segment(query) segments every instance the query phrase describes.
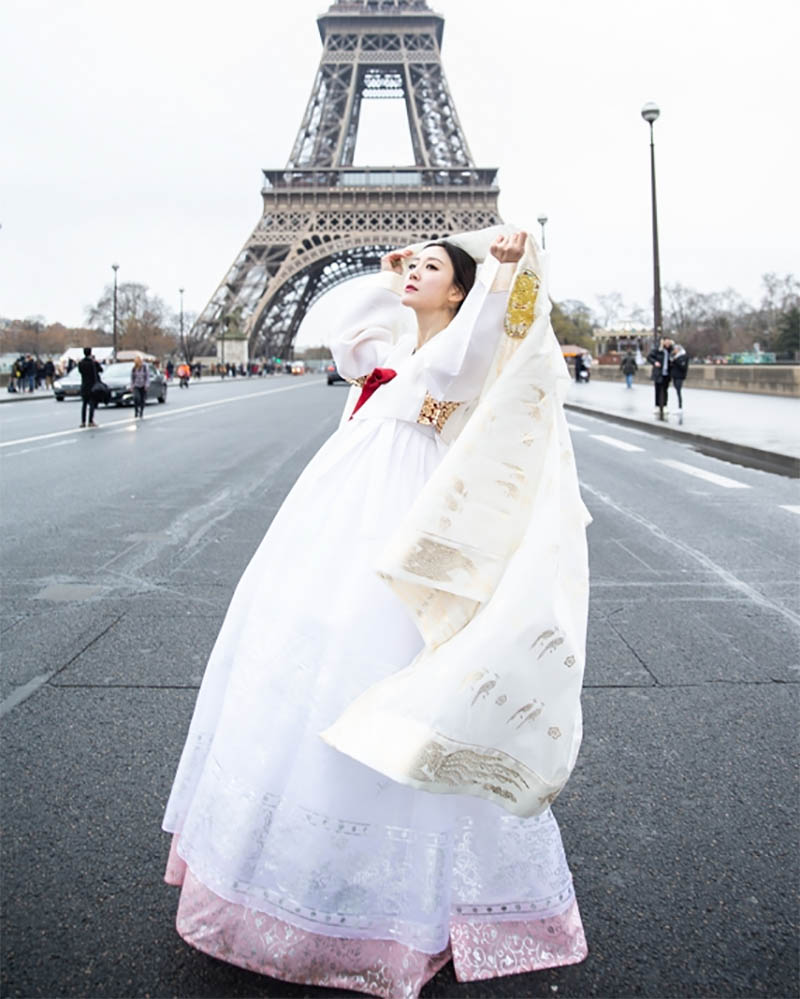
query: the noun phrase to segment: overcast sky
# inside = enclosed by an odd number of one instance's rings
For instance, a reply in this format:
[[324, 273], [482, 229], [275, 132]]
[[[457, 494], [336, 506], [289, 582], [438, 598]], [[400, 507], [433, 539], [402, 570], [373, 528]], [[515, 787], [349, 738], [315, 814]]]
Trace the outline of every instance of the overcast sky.
[[[639, 113], [644, 101], [657, 101], [656, 148], [662, 279], [713, 292], [731, 287], [756, 302], [762, 272], [800, 273], [800, 203], [797, 196], [800, 5], [794, 0], [500, 0], [432, 0], [431, 7], [446, 16], [442, 61], [477, 166], [498, 166], [504, 220], [537, 229], [536, 215], [546, 213], [553, 296], [597, 305], [596, 295], [618, 290], [627, 302], [648, 305], [652, 291], [648, 130]], [[324, 0], [4, 0], [0, 5], [0, 132], [3, 148], [0, 247], [0, 316], [80, 324], [119, 262], [119, 279], [143, 282], [177, 309], [179, 287], [184, 286], [186, 310], [201, 310], [261, 215], [260, 169], [285, 166], [312, 84], [321, 49], [314, 18], [328, 7]], [[406, 137], [387, 143], [384, 129], [365, 120], [359, 157], [376, 165], [405, 157]], [[326, 322], [312, 315], [304, 339], [313, 339]], [[391, 114], [391, 102], [373, 102], [368, 112]]]

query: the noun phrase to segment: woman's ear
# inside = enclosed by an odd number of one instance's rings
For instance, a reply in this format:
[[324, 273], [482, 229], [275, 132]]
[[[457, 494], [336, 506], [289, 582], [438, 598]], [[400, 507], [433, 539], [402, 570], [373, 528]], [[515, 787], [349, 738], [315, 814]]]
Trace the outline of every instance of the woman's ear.
[[463, 290], [455, 284], [452, 284], [448, 294], [448, 302], [452, 307], [457, 308], [463, 301], [465, 297]]

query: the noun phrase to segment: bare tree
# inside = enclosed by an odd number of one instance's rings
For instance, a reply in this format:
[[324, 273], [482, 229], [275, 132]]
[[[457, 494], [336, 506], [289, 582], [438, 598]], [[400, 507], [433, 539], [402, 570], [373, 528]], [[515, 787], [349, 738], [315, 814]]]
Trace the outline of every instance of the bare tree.
[[[120, 349], [138, 349], [157, 355], [170, 352], [175, 349], [175, 334], [168, 311], [162, 299], [149, 293], [147, 285], [135, 282], [126, 282], [119, 285], [117, 291], [117, 342]], [[113, 285], [108, 284], [96, 304], [87, 308], [87, 320], [90, 327], [102, 330], [110, 335], [113, 331], [113, 310], [114, 296]]]
[[609, 330], [614, 328], [616, 324], [624, 313], [625, 309], [622, 295], [617, 292], [613, 292], [596, 296], [599, 304], [600, 324], [603, 329]]

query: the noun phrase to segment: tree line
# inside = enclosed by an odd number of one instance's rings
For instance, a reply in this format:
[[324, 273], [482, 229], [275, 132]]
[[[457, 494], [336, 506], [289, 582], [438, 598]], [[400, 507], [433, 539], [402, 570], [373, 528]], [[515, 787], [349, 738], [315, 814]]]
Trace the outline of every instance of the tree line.
[[[662, 290], [663, 332], [682, 343], [690, 356], [703, 357], [751, 350], [755, 343], [785, 359], [795, 358], [800, 351], [800, 282], [792, 275], [763, 274], [760, 302], [754, 306], [733, 289], [720, 292], [703, 293], [679, 283], [666, 284]], [[155, 355], [181, 357], [190, 362], [197, 357], [215, 353], [215, 345], [193, 331], [196, 313], [184, 311], [184, 336], [180, 336], [180, 316], [140, 282], [122, 282], [117, 288], [117, 343], [119, 349], [139, 349]], [[0, 328], [0, 353], [30, 353], [42, 357], [59, 355], [69, 346], [103, 346], [111, 344], [113, 324], [113, 285], [108, 284], [95, 304], [86, 308], [86, 326], [72, 329], [59, 323], [46, 324], [42, 317], [2, 321]], [[652, 328], [652, 310], [636, 305], [628, 306], [618, 292], [597, 296], [597, 305], [594, 309], [580, 300], [570, 299], [552, 303], [552, 323], [559, 342], [594, 349], [593, 330], [609, 331], [625, 320]]]
[[[791, 274], [766, 273], [762, 276], [760, 302], [755, 306], [733, 289], [718, 292], [704, 293], [680, 283], [665, 284], [662, 290], [662, 322], [664, 333], [681, 343], [690, 355], [696, 357], [716, 356], [748, 351], [758, 342], [762, 351], [776, 353], [779, 358], [795, 359], [800, 350], [800, 282]], [[553, 326], [559, 341], [592, 349], [592, 330], [612, 331], [625, 321], [642, 325], [652, 330], [652, 310], [637, 305], [627, 306], [618, 292], [597, 296], [598, 306], [594, 310], [580, 300], [568, 300], [554, 304], [552, 312]]]
[[[183, 311], [183, 338], [181, 332], [180, 314], [170, 309], [160, 297], [150, 292], [147, 285], [136, 282], [122, 282], [117, 287], [117, 346], [118, 350], [137, 349], [158, 357], [179, 357], [189, 362], [206, 353], [215, 353], [215, 345], [196, 335], [192, 330], [197, 315], [190, 311]], [[31, 353], [40, 357], [61, 355], [69, 346], [109, 346], [113, 343], [114, 287], [109, 283], [95, 303], [87, 307], [85, 325], [81, 327], [67, 327], [60, 323], [47, 324], [42, 317], [35, 316], [20, 320], [4, 320], [0, 329], [0, 353]]]

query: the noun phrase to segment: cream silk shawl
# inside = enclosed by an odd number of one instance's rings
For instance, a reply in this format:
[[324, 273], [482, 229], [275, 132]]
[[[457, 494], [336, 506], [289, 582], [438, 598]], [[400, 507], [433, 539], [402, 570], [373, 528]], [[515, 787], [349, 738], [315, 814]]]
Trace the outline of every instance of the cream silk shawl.
[[[541, 259], [533, 239], [528, 239], [508, 294], [503, 336], [479, 400], [459, 427], [444, 427], [456, 436], [443, 460], [379, 558], [378, 571], [414, 616], [426, 646], [408, 667], [365, 691], [321, 736], [328, 744], [399, 782], [431, 792], [467, 794], [490, 799], [517, 816], [530, 816], [544, 811], [562, 790], [574, 765], [582, 735], [580, 700], [588, 607], [588, 564], [585, 531], [590, 519], [580, 497], [574, 457], [562, 405], [570, 378], [549, 319], [550, 306]], [[498, 232], [510, 230], [497, 227], [451, 239], [481, 261]]]

